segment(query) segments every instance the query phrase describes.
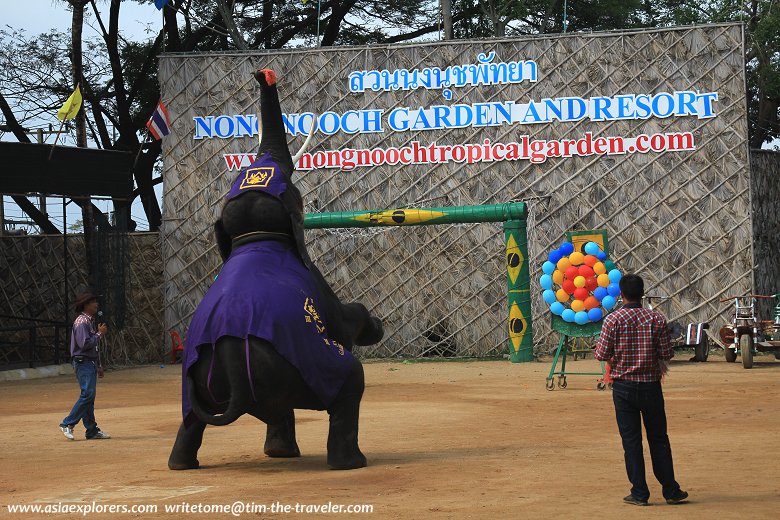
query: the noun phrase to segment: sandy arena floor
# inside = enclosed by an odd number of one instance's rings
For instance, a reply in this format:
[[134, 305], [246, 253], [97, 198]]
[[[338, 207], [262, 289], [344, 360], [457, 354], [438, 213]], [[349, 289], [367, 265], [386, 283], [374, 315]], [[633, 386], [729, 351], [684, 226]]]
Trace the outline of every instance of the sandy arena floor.
[[[98, 384], [97, 415], [99, 425], [114, 437], [107, 441], [85, 441], [83, 426], [77, 427], [77, 441], [67, 441], [57, 427], [79, 394], [74, 376], [0, 383], [0, 464], [0, 518], [68, 518], [82, 515], [9, 514], [8, 504], [48, 504], [157, 505], [157, 514], [92, 514], [87, 516], [127, 518], [177, 518], [185, 515], [165, 512], [165, 506], [231, 504], [236, 501], [267, 505], [267, 513], [242, 513], [248, 518], [302, 518], [311, 514], [270, 512], [273, 504], [372, 504], [374, 518], [594, 519], [667, 518], [704, 519], [777, 518], [780, 507], [780, 423], [777, 398], [780, 393], [780, 362], [769, 356], [759, 357], [752, 371], [714, 356], [706, 363], [674, 362], [664, 391], [678, 482], [692, 495], [689, 504], [667, 506], [648, 467], [652, 507], [642, 508], [622, 504], [628, 485], [609, 391], [596, 391], [593, 376], [569, 376], [567, 390], [545, 391], [544, 383], [550, 361], [514, 365], [508, 362], [366, 363], [367, 387], [361, 411], [360, 446], [369, 459], [369, 467], [351, 471], [328, 471], [325, 461], [327, 415], [323, 412], [297, 411], [298, 439], [303, 455], [300, 459], [269, 459], [262, 454], [265, 426], [248, 416], [227, 427], [207, 427], [199, 457], [202, 469], [183, 472], [168, 471], [166, 463], [180, 420], [180, 367], [145, 367], [111, 372]], [[570, 364], [572, 370], [593, 371], [598, 365], [591, 358]], [[209, 518], [227, 515], [201, 514], [194, 517]]]

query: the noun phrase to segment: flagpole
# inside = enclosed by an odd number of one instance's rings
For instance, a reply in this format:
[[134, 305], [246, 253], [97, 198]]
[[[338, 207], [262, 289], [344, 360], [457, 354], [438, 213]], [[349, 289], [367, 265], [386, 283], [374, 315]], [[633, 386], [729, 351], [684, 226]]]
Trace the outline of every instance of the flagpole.
[[136, 155], [133, 165], [133, 172], [135, 169], [141, 153], [145, 144], [147, 144], [150, 132], [147, 131], [147, 135], [144, 138], [143, 142], [139, 144], [139, 149]]
[[57, 144], [58, 139], [60, 135], [65, 124], [65, 120], [63, 120], [56, 134], [54, 143], [51, 148], [48, 158], [49, 162], [52, 158], [53, 152]]

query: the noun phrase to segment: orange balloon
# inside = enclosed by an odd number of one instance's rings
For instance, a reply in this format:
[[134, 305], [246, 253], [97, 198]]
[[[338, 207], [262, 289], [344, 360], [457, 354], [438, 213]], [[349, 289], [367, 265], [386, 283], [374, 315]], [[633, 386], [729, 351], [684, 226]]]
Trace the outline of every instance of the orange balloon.
[[584, 304], [586, 310], [590, 310], [599, 306], [600, 302], [594, 296], [590, 296], [585, 299]]
[[607, 274], [599, 274], [597, 278], [598, 285], [601, 287], [608, 287], [610, 283], [610, 280]]
[[582, 264], [584, 260], [584, 256], [581, 252], [575, 251], [569, 255], [569, 259], [572, 265], [578, 265]]
[[553, 273], [552, 275], [552, 279], [555, 284], [560, 285], [563, 283], [564, 279], [564, 273], [561, 271], [556, 269]]
[[597, 275], [605, 274], [606, 273], [606, 269], [605, 265], [601, 262], [596, 262], [592, 267], [594, 271]]
[[583, 301], [579, 300], [573, 300], [571, 304], [571, 309], [576, 312], [579, 312], [584, 310], [585, 309], [585, 305]]
[[584, 287], [586, 284], [586, 278], [582, 276], [578, 276], [574, 278], [573, 282], [576, 288], [577, 287]]
[[556, 293], [556, 298], [559, 302], [563, 303], [569, 300], [569, 294], [563, 289], [559, 289]]
[[587, 255], [584, 257], [584, 261], [585, 265], [587, 265], [591, 267], [593, 267], [598, 261], [597, 257], [593, 255]]
[[557, 263], [557, 269], [563, 272], [565, 272], [567, 268], [571, 266], [570, 259], [569, 261], [568, 257], [562, 257]]

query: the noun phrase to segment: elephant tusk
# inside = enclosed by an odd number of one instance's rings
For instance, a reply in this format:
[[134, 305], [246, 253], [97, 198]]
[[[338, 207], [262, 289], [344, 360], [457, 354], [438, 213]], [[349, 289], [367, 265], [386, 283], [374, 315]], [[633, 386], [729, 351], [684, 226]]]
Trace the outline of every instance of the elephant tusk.
[[292, 159], [293, 167], [295, 167], [295, 165], [308, 147], [315, 130], [316, 117], [312, 119], [312, 123], [310, 128], [309, 133], [305, 141], [302, 146], [296, 154]]

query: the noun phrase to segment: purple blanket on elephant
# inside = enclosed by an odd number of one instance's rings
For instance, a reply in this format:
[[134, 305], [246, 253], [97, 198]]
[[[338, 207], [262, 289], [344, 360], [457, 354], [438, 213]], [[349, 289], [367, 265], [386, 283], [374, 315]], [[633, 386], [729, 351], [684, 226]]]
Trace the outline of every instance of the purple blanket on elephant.
[[277, 352], [298, 369], [302, 377], [327, 408], [334, 400], [354, 362], [353, 355], [337, 342], [328, 338], [326, 328], [318, 308], [319, 294], [309, 272], [298, 257], [294, 245], [276, 241], [260, 241], [243, 245], [233, 250], [214, 283], [209, 289], [193, 315], [186, 338], [182, 364], [182, 412], [186, 423], [194, 417], [189, 400], [186, 375], [191, 366], [197, 361], [201, 347], [214, 345], [222, 336], [231, 336], [244, 339], [253, 336], [270, 342]]

